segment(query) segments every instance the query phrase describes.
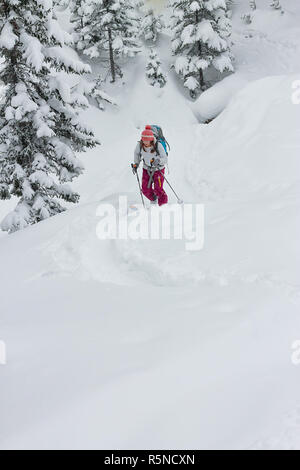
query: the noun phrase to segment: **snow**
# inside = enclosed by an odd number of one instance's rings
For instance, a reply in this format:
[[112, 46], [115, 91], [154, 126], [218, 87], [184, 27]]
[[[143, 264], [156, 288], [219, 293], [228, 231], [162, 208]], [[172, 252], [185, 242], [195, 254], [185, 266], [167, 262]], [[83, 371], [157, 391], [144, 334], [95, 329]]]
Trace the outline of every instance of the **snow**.
[[79, 74], [84, 73], [90, 73], [91, 69], [89, 65], [83, 63], [79, 60], [71, 56], [74, 54], [70, 54], [67, 48], [63, 49], [59, 47], [53, 47], [46, 49], [45, 54], [47, 57], [52, 59], [55, 63], [58, 62], [59, 64], [63, 63], [67, 67], [72, 68], [75, 72]]
[[212, 87], [203, 92], [195, 103], [191, 103], [191, 107], [198, 118], [200, 122], [202, 122], [208, 119], [212, 119], [219, 115], [226, 107], [229, 103], [232, 97], [239, 91], [249, 82], [243, 74], [236, 72], [217, 83]]
[[61, 76], [63, 77], [56, 77], [50, 78], [49, 83], [49, 84], [51, 91], [56, 90], [58, 90], [60, 95], [62, 99], [65, 103], [70, 103], [71, 99], [71, 89], [70, 84], [66, 82], [65, 77]]
[[15, 119], [21, 119], [27, 113], [34, 111], [36, 111], [38, 107], [36, 103], [32, 100], [27, 92], [26, 86], [22, 82], [16, 86], [15, 91], [16, 91], [16, 95], [12, 97], [11, 102], [12, 107], [8, 107], [8, 117], [15, 115]]
[[62, 29], [58, 22], [52, 18], [50, 18], [48, 24], [48, 32], [49, 38], [54, 38], [62, 47], [64, 44], [68, 44], [68, 45], [72, 44], [73, 40], [72, 35]]
[[222, 73], [226, 71], [233, 71], [234, 69], [230, 58], [228, 54], [226, 53], [223, 54], [213, 59], [212, 64], [215, 68], [217, 70]]
[[[79, 206], [25, 230], [0, 238], [1, 329], [0, 338], [7, 344], [7, 366], [0, 366], [0, 448], [5, 449], [266, 449], [300, 449], [299, 400], [300, 369], [292, 363], [293, 346], [300, 337], [299, 234], [300, 106], [292, 102], [299, 76], [299, 29], [296, 37], [297, 8], [294, 16], [290, 13], [294, 3], [281, 1], [285, 10], [283, 30], [266, 31], [266, 13], [260, 9], [263, 18], [253, 26], [252, 37], [245, 38], [246, 25], [236, 23], [247, 2], [238, 7], [234, 31], [237, 72], [201, 95], [194, 109], [173, 72], [169, 72], [167, 85], [161, 91], [149, 86], [145, 77], [146, 51], [126, 70], [125, 83], [106, 90], [118, 101], [118, 107], [110, 107], [103, 113], [94, 107], [83, 113], [87, 126], [94, 128], [102, 145], [82, 156], [87, 170], [73, 186], [83, 196]], [[136, 182], [129, 166], [141, 129], [148, 123], [161, 123], [171, 146], [169, 179], [184, 201], [205, 204], [205, 245], [202, 251], [186, 252], [182, 240], [99, 240], [96, 235], [99, 202], [116, 204], [120, 195], [127, 195], [130, 202], [138, 202]], [[169, 38], [164, 35], [159, 39], [158, 52], [167, 71], [170, 46]], [[199, 124], [197, 112], [204, 118], [218, 116], [210, 125]], [[61, 156], [72, 159], [68, 149], [61, 145]], [[288, 25], [287, 40], [283, 41], [283, 31]], [[176, 199], [166, 186], [172, 203]], [[44, 156], [36, 155], [37, 163]]]
[[175, 69], [177, 73], [180, 73], [186, 71], [189, 63], [187, 57], [183, 56], [178, 56], [175, 63]]
[[34, 68], [38, 73], [44, 65], [44, 61], [45, 59], [44, 55], [42, 51], [42, 46], [40, 42], [37, 38], [32, 37], [25, 32], [23, 32], [20, 37], [20, 41], [23, 43], [25, 51], [24, 56], [26, 59], [26, 63]]
[[53, 4], [53, 0], [37, 0], [37, 4], [41, 6], [46, 11], [50, 10], [52, 8]]
[[36, 170], [31, 176], [30, 174], [30, 178], [29, 178], [32, 183], [36, 183], [43, 187], [50, 188], [53, 186], [53, 179], [47, 175], [47, 173], [41, 170]]
[[6, 48], [10, 50], [13, 49], [14, 46], [18, 38], [13, 32], [13, 30], [12, 25], [8, 22], [7, 22], [2, 29], [0, 36], [0, 47], [2, 47]]
[[211, 24], [210, 21], [206, 20], [202, 20], [199, 24], [196, 30], [196, 32], [195, 39], [207, 44], [209, 48], [211, 48], [217, 51], [219, 51], [226, 50], [227, 46], [227, 45], [226, 41], [222, 40], [219, 36], [213, 29]]

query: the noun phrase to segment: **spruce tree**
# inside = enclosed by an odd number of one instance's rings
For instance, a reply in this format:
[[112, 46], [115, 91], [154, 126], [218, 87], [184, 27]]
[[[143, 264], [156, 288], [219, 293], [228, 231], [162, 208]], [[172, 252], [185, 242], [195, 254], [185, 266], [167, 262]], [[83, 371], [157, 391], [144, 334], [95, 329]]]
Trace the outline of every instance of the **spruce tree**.
[[80, 33], [83, 28], [84, 27], [87, 8], [88, 8], [89, 0], [70, 0], [70, 7], [71, 15], [70, 20], [73, 26], [74, 38], [75, 46], [77, 46], [77, 43], [80, 37]]
[[163, 88], [165, 86], [167, 81], [166, 76], [162, 70], [161, 67], [161, 63], [155, 50], [151, 49], [149, 57], [149, 60], [146, 69], [146, 74], [147, 78], [149, 81], [151, 86]]
[[140, 9], [143, 5], [144, 7], [144, 0], [128, 0], [132, 5], [132, 6], [137, 8]]
[[70, 4], [70, 2], [73, 0], [53, 0], [53, 5], [54, 7], [58, 7], [63, 9], [67, 8]]
[[170, 4], [172, 11], [172, 26], [173, 33], [172, 44], [172, 49], [176, 59], [174, 66], [176, 71], [184, 79], [184, 84], [190, 91], [192, 98], [196, 97], [199, 92], [207, 87], [207, 83], [203, 72], [210, 67], [212, 67], [221, 73], [225, 71], [232, 71], [233, 69], [228, 42], [228, 38], [231, 32], [231, 23], [226, 14], [227, 10], [226, 0], [170, 0]]
[[[86, 19], [91, 11], [90, 6], [90, 0], [70, 0], [71, 20], [72, 25], [73, 23], [73, 36], [75, 47], [79, 50], [84, 48], [84, 43], [80, 43], [81, 32], [82, 32]], [[89, 98], [93, 98], [96, 102], [100, 110], [105, 110], [105, 103], [113, 104], [114, 105], [116, 104], [112, 98], [102, 89], [103, 85], [103, 81], [102, 76], [100, 76], [94, 80], [88, 82], [90, 83], [82, 83], [80, 88], [85, 95]]]
[[98, 58], [103, 62], [108, 62], [108, 68], [112, 83], [116, 81], [117, 76], [122, 77], [123, 75], [119, 59], [126, 57], [134, 57], [139, 51], [138, 34], [139, 36], [139, 21], [132, 2], [124, 0], [82, 0], [81, 10], [78, 16], [76, 29], [77, 33], [77, 48], [91, 58]]
[[[252, 12], [249, 12], [242, 15], [241, 14], [241, 18], [244, 22], [244, 23], [248, 25], [252, 23], [253, 19], [253, 15]], [[249, 5], [251, 10], [254, 11], [257, 9], [256, 0], [249, 0]]]
[[152, 8], [150, 8], [146, 7], [145, 9], [144, 7], [144, 15], [141, 22], [141, 33], [145, 40], [154, 43], [157, 41], [158, 36], [159, 32], [161, 32], [163, 25], [162, 18], [160, 15], [156, 16]]
[[244, 22], [247, 25], [251, 24], [253, 20], [253, 15], [250, 13], [246, 13], [242, 15], [241, 18]]
[[15, 231], [59, 213], [66, 209], [61, 205], [60, 200], [75, 203], [79, 201], [79, 195], [71, 189], [68, 183], [81, 174], [84, 168], [75, 154], [97, 145], [93, 133], [79, 119], [79, 110], [88, 106], [87, 99], [76, 90], [72, 90], [65, 77], [59, 71], [79, 75], [89, 72], [89, 67], [70, 57], [65, 45], [71, 43], [71, 37], [62, 31], [53, 16], [52, 0], [2, 0], [2, 7], [0, 11], [0, 54], [4, 59], [0, 72], [0, 80], [4, 83], [5, 93], [0, 105], [0, 198], [8, 199], [14, 196], [19, 200], [14, 211], [5, 218], [1, 226], [3, 230], [10, 232]]

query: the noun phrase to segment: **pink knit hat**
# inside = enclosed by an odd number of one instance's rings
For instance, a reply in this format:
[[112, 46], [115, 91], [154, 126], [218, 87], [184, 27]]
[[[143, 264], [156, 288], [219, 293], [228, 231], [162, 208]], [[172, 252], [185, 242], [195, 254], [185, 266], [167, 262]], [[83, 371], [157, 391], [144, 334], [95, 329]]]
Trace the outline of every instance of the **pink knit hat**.
[[147, 128], [142, 132], [141, 139], [143, 141], [154, 141], [154, 135], [151, 129], [147, 129]]

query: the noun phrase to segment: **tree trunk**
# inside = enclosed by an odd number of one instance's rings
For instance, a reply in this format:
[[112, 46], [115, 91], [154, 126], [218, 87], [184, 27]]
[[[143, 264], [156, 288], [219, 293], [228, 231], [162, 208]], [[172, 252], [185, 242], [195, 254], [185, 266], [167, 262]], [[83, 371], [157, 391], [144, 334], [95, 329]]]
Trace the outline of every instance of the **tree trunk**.
[[[199, 73], [199, 82], [201, 90], [203, 90], [205, 85], [204, 78], [203, 70], [204, 69], [200, 68]], [[202, 51], [202, 47], [200, 39], [198, 42], [198, 50], [199, 58], [201, 58]], [[199, 15], [197, 10], [196, 12], [196, 24], [200, 23], [199, 22]]]
[[[204, 79], [204, 75], [203, 70], [201, 67], [199, 70], [199, 81], [201, 90], [203, 90], [205, 85]], [[199, 40], [198, 45], [199, 57], [201, 57], [202, 50], [202, 46], [200, 41]]]
[[204, 78], [203, 70], [201, 68], [199, 71], [199, 80], [201, 89], [203, 90], [205, 85]]
[[115, 63], [114, 59], [114, 55], [112, 43], [112, 33], [110, 28], [108, 29], [109, 47], [110, 66], [110, 67], [112, 78], [112, 83], [114, 83], [116, 79]]

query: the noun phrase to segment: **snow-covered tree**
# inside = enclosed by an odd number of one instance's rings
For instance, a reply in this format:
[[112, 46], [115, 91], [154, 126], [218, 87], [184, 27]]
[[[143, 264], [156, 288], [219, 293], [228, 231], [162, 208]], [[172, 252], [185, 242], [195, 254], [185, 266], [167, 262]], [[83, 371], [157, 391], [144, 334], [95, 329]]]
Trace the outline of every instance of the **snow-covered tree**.
[[280, 0], [271, 0], [270, 6], [274, 9], [277, 10], [279, 10], [283, 15], [284, 11], [281, 5]]
[[84, 26], [84, 18], [86, 14], [87, 8], [88, 10], [89, 1], [87, 0], [70, 0], [70, 7], [71, 15], [70, 20], [73, 25], [73, 29], [75, 34], [74, 36], [75, 44], [76, 46], [80, 36], [78, 36], [78, 35]]
[[67, 8], [72, 0], [53, 0], [53, 4], [55, 8], [56, 7], [63, 9]]
[[[252, 12], [249, 12], [242, 15], [241, 14], [241, 18], [244, 22], [244, 23], [248, 25], [252, 23], [253, 19], [253, 15]], [[251, 10], [254, 11], [257, 9], [256, 2], [256, 0], [249, 0], [249, 5]]]
[[108, 104], [113, 105], [117, 105], [114, 99], [110, 96], [102, 89], [103, 81], [102, 77], [100, 76], [93, 80], [89, 81], [85, 80], [81, 80], [77, 86], [73, 88], [74, 92], [79, 93], [85, 96], [89, 101], [93, 100], [97, 103], [99, 110], [105, 110], [105, 105]]
[[53, 17], [52, 0], [2, 0], [2, 6], [0, 10], [0, 54], [4, 59], [0, 72], [0, 78], [5, 88], [5, 93], [0, 105], [0, 198], [8, 199], [14, 196], [19, 200], [15, 210], [4, 219], [1, 226], [3, 230], [10, 232], [15, 231], [59, 213], [65, 210], [59, 200], [76, 203], [79, 199], [79, 195], [73, 191], [68, 183], [81, 174], [83, 167], [76, 154], [96, 145], [96, 141], [91, 130], [79, 118], [79, 110], [88, 106], [88, 101], [76, 88], [72, 89], [62, 72], [80, 75], [90, 71], [89, 67], [72, 58], [65, 47], [72, 39], [70, 35], [62, 31], [58, 23]]
[[232, 71], [233, 67], [231, 57], [228, 40], [231, 32], [231, 20], [226, 16], [227, 9], [226, 0], [170, 0], [170, 5], [172, 9], [172, 16], [171, 27], [173, 31], [172, 46], [173, 54], [177, 57], [174, 65], [176, 72], [184, 79], [184, 84], [190, 91], [191, 97], [196, 97], [199, 92], [207, 87], [207, 85], [204, 75], [204, 71], [211, 67], [221, 73], [225, 71]]
[[131, 2], [132, 6], [139, 8], [143, 6], [144, 4], [144, 0], [128, 0]]
[[144, 15], [141, 22], [141, 34], [144, 38], [146, 41], [150, 41], [154, 44], [157, 40], [157, 39], [159, 32], [161, 32], [163, 25], [163, 23], [161, 15], [156, 15], [153, 10], [154, 9], [146, 7], [144, 10]]
[[161, 62], [158, 57], [157, 52], [153, 49], [151, 49], [148, 62], [146, 69], [146, 75], [149, 81], [151, 86], [159, 87], [161, 88], [165, 86], [167, 81], [166, 76], [164, 73], [161, 68]]
[[226, 14], [228, 18], [232, 18], [234, 3], [235, 5], [235, 0], [226, 0], [226, 5], [227, 11], [226, 9]]
[[[81, 43], [79, 48], [78, 46], [78, 42], [80, 39], [82, 30], [84, 26], [86, 19], [92, 11], [93, 6], [90, 0], [70, 0], [71, 18], [71, 22], [73, 25], [73, 36], [75, 45], [77, 45], [77, 49], [81, 49]], [[85, 94], [89, 98], [94, 98], [100, 110], [105, 110], [105, 103], [116, 104], [113, 99], [103, 90], [103, 80], [100, 75], [96, 80], [81, 84], [81, 89]]]
[[83, 0], [75, 22], [75, 29], [77, 32], [77, 48], [91, 58], [98, 58], [103, 62], [108, 62], [108, 68], [113, 82], [115, 82], [117, 75], [122, 77], [122, 71], [118, 59], [122, 57], [134, 57], [139, 51], [138, 34], [139, 36], [139, 19], [132, 2], [124, 0]]
[[248, 25], [252, 23], [253, 19], [253, 15], [250, 13], [246, 13], [241, 16], [241, 18], [244, 22], [244, 23]]

